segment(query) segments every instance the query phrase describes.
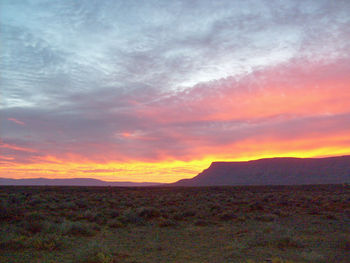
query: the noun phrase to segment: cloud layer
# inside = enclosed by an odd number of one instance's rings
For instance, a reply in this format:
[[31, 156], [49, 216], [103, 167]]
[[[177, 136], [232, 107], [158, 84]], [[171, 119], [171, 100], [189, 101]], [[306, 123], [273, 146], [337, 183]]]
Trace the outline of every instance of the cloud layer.
[[37, 176], [62, 177], [79, 176], [118, 180], [171, 182], [181, 178], [193, 176], [212, 161], [225, 160], [239, 160], [272, 156], [324, 156], [350, 153], [350, 17], [350, 4], [346, 1], [218, 1], [149, 1], [142, 3], [135, 1], [11, 1], [1, 4], [0, 28], [1, 38], [4, 45], [0, 52], [1, 86], [1, 143], [0, 147], [1, 176], [16, 177], [30, 177]]

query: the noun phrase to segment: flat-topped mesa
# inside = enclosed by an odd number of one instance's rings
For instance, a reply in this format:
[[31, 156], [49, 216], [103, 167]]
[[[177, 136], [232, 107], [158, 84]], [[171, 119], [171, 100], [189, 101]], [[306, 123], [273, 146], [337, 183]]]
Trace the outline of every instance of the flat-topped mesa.
[[262, 159], [242, 162], [213, 162], [209, 167], [192, 179], [181, 180], [173, 184], [176, 186], [202, 186], [225, 185], [292, 185], [315, 184], [338, 184], [350, 182], [350, 156], [341, 156], [339, 157], [317, 158], [297, 158], [287, 157]]

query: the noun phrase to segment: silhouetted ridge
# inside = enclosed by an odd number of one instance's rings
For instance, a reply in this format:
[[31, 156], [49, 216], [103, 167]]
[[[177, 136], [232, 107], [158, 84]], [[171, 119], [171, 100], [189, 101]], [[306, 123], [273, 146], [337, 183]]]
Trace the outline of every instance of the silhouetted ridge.
[[161, 185], [160, 183], [142, 182], [143, 183], [129, 182], [111, 182], [90, 178], [77, 178], [59, 179], [37, 178], [24, 179], [20, 179], [0, 178], [0, 185], [18, 185], [41, 186], [125, 186], [129, 187], [138, 186], [152, 186]]
[[341, 156], [339, 157], [317, 158], [274, 158], [264, 159], [242, 162], [213, 162], [209, 167], [192, 179], [183, 179], [171, 185], [178, 186], [203, 186], [226, 185], [291, 185], [314, 184], [338, 184], [350, 182], [350, 156]]

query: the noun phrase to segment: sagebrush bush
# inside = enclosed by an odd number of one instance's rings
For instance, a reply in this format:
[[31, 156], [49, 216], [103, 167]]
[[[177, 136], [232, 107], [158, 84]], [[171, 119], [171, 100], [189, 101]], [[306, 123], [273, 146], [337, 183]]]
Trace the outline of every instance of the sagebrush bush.
[[335, 243], [333, 245], [334, 248], [339, 248], [343, 249], [347, 251], [350, 251], [350, 239], [349, 235], [343, 234], [341, 235], [337, 238]]
[[182, 217], [192, 217], [196, 215], [196, 211], [193, 209], [188, 209], [184, 210], [181, 214], [182, 214]]
[[286, 249], [295, 248], [303, 248], [305, 247], [303, 243], [292, 236], [286, 234], [280, 233], [256, 233], [256, 235], [252, 240], [250, 243], [251, 248], [252, 247], [264, 247], [277, 248], [282, 250]]
[[47, 234], [45, 235], [37, 235], [31, 238], [27, 241], [29, 247], [33, 248], [37, 250], [46, 250], [50, 251], [59, 250], [63, 248], [64, 247], [64, 243], [62, 237], [56, 234]]
[[49, 233], [51, 234], [56, 233], [60, 233], [61, 231], [61, 225], [63, 221], [56, 222], [58, 221], [55, 220], [53, 221], [45, 221], [45, 226], [43, 230], [45, 233]]
[[227, 211], [225, 212], [224, 212], [219, 215], [219, 219], [223, 221], [227, 221], [232, 220], [237, 218], [237, 215], [235, 214], [231, 211]]
[[177, 222], [171, 219], [160, 217], [162, 218], [159, 218], [158, 222], [158, 226], [163, 227], [173, 227], [178, 225]]
[[[278, 257], [272, 257], [274, 258], [264, 260], [264, 263], [296, 263], [296, 262], [289, 260], [284, 260]], [[246, 263], [261, 263], [261, 261], [247, 260]]]
[[23, 211], [18, 207], [14, 206], [10, 206], [7, 202], [0, 200], [0, 222], [3, 221], [16, 221], [22, 217], [23, 213]]
[[277, 219], [278, 217], [277, 215], [273, 214], [263, 214], [255, 216], [255, 220], [265, 222], [271, 222]]
[[112, 219], [108, 221], [107, 224], [109, 227], [114, 228], [120, 228], [125, 226], [120, 220], [116, 219]]
[[90, 224], [89, 224], [82, 222], [75, 222], [65, 221], [61, 226], [62, 233], [65, 235], [82, 236], [92, 236], [96, 233], [95, 232], [92, 227], [94, 227]]
[[194, 225], [197, 226], [207, 226], [211, 224], [212, 223], [207, 220], [203, 219], [198, 219], [194, 221]]
[[140, 217], [138, 212], [132, 209], [126, 209], [123, 214], [118, 218], [121, 222], [125, 224], [129, 224], [144, 225], [145, 223], [145, 222], [144, 218]]
[[46, 227], [46, 224], [44, 222], [40, 221], [25, 221], [23, 225], [23, 230], [29, 233], [30, 234], [34, 234], [42, 232]]
[[160, 216], [161, 214], [159, 210], [153, 207], [141, 207], [137, 209], [137, 212], [139, 216], [146, 219], [150, 219], [155, 218]]
[[85, 247], [81, 248], [76, 255], [75, 262], [80, 263], [112, 263], [114, 262], [112, 253], [111, 252], [108, 248], [97, 242], [92, 242]]
[[275, 239], [275, 240], [269, 242], [270, 245], [276, 247], [280, 249], [293, 248], [303, 248], [304, 246], [304, 244], [292, 237], [288, 236], [283, 236], [285, 237], [280, 237]]
[[7, 203], [5, 203], [5, 202], [1, 200], [0, 203], [0, 221], [6, 220], [10, 218], [11, 218], [11, 214], [9, 209]]
[[116, 209], [112, 209], [108, 210], [106, 214], [111, 218], [116, 218], [120, 215], [120, 211]]
[[28, 221], [40, 221], [45, 219], [45, 218], [44, 214], [36, 211], [35, 212], [27, 213], [25, 216], [25, 220]]
[[20, 250], [26, 248], [27, 242], [26, 244], [27, 237], [19, 234], [15, 234], [11, 233], [7, 235], [2, 237], [0, 243], [0, 250], [5, 250], [3, 249], [10, 250]]

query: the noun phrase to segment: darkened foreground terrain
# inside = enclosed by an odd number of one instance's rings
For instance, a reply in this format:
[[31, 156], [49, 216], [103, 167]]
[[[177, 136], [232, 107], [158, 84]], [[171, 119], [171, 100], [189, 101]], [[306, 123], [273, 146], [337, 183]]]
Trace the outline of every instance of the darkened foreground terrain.
[[291, 158], [287, 157], [277, 158], [270, 158], [240, 162], [213, 162], [210, 167], [193, 178], [181, 180], [171, 185], [178, 186], [206, 186], [229, 185], [296, 185], [319, 184], [341, 184], [350, 182], [350, 155], [344, 156], [321, 158]]
[[323, 185], [321, 186], [281, 186], [182, 188], [166, 188], [62, 187], [20, 187], [0, 186], [0, 262], [173, 262], [350, 262], [350, 191], [347, 185]]

